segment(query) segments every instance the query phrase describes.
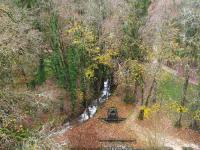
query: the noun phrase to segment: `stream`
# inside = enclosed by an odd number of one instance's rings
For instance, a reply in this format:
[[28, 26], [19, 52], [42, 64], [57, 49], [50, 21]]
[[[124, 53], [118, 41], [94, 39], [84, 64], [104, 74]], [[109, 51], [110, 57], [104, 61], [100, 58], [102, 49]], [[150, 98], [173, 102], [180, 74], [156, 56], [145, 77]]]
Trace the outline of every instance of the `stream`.
[[107, 100], [110, 95], [110, 90], [109, 81], [108, 80], [104, 81], [104, 88], [103, 88], [101, 96], [99, 97], [100, 98], [93, 101], [92, 102], [88, 108], [80, 115], [79, 121], [82, 122], [86, 121], [94, 116], [97, 110], [98, 106], [99, 106]]
[[[92, 101], [91, 103], [77, 119], [75, 119], [76, 124], [78, 124], [79, 122], [79, 124], [83, 123], [93, 117], [96, 113], [99, 106], [107, 100], [110, 95], [111, 95], [110, 90], [109, 80], [108, 79], [104, 81], [104, 85], [103, 89], [99, 98]], [[73, 127], [74, 123], [73, 123], [69, 121], [70, 122], [65, 123], [62, 127], [62, 128], [55, 130], [57, 131], [53, 130], [49, 133], [48, 138], [50, 138], [50, 137], [64, 134], [65, 132]], [[65, 143], [62, 144], [65, 145]]]

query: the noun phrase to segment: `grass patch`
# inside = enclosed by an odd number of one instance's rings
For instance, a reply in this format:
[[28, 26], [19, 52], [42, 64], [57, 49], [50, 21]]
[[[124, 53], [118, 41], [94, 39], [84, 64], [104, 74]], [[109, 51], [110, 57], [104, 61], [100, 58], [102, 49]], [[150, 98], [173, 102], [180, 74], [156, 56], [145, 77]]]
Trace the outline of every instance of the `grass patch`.
[[[182, 97], [183, 91], [184, 79], [173, 75], [169, 73], [163, 71], [161, 74], [159, 84], [159, 90], [158, 88], [159, 94], [162, 98], [163, 99], [169, 101], [180, 101]], [[197, 96], [197, 92], [198, 88], [196, 85], [190, 84], [189, 84], [187, 96], [187, 99], [193, 99]]]

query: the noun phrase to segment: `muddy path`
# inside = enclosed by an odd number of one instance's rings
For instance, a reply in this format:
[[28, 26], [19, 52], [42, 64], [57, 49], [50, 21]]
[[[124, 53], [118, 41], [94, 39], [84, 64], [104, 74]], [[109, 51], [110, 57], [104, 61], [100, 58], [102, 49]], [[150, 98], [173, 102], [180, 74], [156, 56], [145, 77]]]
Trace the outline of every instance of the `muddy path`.
[[[135, 109], [135, 110], [132, 114], [127, 120], [125, 124], [125, 125], [127, 129], [129, 128], [134, 131], [134, 133], [138, 136], [140, 140], [144, 141], [147, 145], [152, 146], [167, 147], [172, 148], [175, 150], [182, 150], [184, 146], [185, 147], [189, 147], [194, 149], [195, 150], [199, 150], [200, 148], [200, 142], [199, 144], [195, 144], [197, 143], [187, 141], [184, 139], [179, 138], [175, 136], [171, 133], [166, 130], [167, 128], [166, 124], [159, 122], [163, 120], [161, 120], [154, 122], [149, 123], [149, 126], [154, 126], [154, 128], [150, 128], [143, 126], [140, 123], [140, 121], [138, 121], [137, 116], [139, 112], [138, 109]], [[151, 118], [154, 119], [156, 118]], [[200, 137], [200, 134], [199, 135]]]

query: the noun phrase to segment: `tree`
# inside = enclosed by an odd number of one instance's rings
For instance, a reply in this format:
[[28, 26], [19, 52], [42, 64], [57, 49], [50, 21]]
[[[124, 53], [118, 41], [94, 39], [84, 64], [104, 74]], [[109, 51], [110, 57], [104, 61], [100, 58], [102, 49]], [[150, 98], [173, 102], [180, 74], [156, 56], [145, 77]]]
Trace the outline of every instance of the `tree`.
[[55, 75], [57, 79], [59, 84], [66, 88], [67, 86], [67, 77], [66, 62], [64, 60], [66, 59], [64, 53], [63, 55], [62, 45], [61, 36], [59, 31], [60, 29], [59, 25], [59, 21], [58, 14], [56, 12], [52, 12], [51, 16], [50, 25], [50, 29], [51, 35], [50, 33], [51, 41], [51, 47], [53, 51], [51, 55], [51, 61], [54, 74]]
[[[124, 83], [134, 84], [135, 88], [133, 93], [135, 97], [137, 95], [136, 94], [138, 86], [140, 86], [143, 92], [142, 93], [144, 92], [144, 81], [143, 72], [144, 68], [143, 63], [145, 63], [147, 54], [147, 50], [142, 41], [142, 39], [140, 35], [140, 29], [145, 22], [145, 18], [147, 11], [148, 5], [148, 1], [144, 0], [142, 1], [128, 1], [127, 3], [129, 6], [129, 10], [128, 17], [123, 23], [123, 31], [124, 31], [122, 40], [122, 44], [120, 52], [120, 57], [119, 59], [121, 64], [124, 63], [123, 66], [127, 66], [127, 68], [125, 67], [127, 70], [122, 71], [119, 71], [125, 75], [123, 76], [129, 77], [127, 78], [133, 79], [134, 83], [130, 82], [126, 82]], [[130, 65], [130, 63], [127, 63], [125, 62], [130, 62], [134, 64]], [[124, 91], [127, 92], [129, 91]]]
[[[185, 44], [186, 50], [180, 51], [183, 53], [181, 53], [183, 57], [187, 58], [188, 63], [190, 67], [197, 66], [198, 71], [197, 74], [198, 74], [200, 66], [199, 62], [200, 58], [200, 44], [199, 46], [200, 38], [200, 29], [199, 22], [200, 24], [199, 7], [199, 2], [197, 1], [186, 1], [183, 3], [182, 14], [180, 18], [181, 20], [182, 18], [181, 27], [180, 36]], [[198, 129], [198, 122], [193, 115], [192, 119], [191, 124], [190, 126], [194, 129]], [[196, 113], [200, 102], [197, 100], [192, 106], [192, 111]], [[189, 77], [186, 77], [185, 80], [185, 86], [186, 86], [188, 81], [187, 81]], [[197, 98], [198, 99], [199, 99], [199, 93]], [[187, 69], [186, 72], [187, 74]]]
[[[0, 43], [1, 43], [0, 50], [3, 55], [1, 55], [1, 61], [5, 61], [1, 64], [5, 64], [1, 70], [2, 70], [3, 75], [8, 74], [0, 79], [5, 80], [6, 78], [7, 85], [13, 85], [11, 86], [20, 85], [25, 85], [30, 82], [33, 78], [39, 64], [39, 55], [41, 54], [42, 50], [41, 51], [41, 46], [43, 42], [41, 33], [37, 30], [33, 30], [31, 23], [32, 20], [26, 15], [22, 12], [26, 10], [21, 10], [16, 7], [11, 3], [1, 3], [6, 7], [7, 7], [6, 11], [11, 13], [15, 19], [16, 20], [21, 20], [18, 22], [13, 22], [13, 21], [8, 15], [4, 14], [0, 16], [0, 17], [2, 21], [0, 24], [0, 30], [1, 34]], [[9, 69], [7, 69], [6, 65], [9, 65]], [[4, 59], [4, 56], [8, 58], [9, 59]], [[5, 76], [9, 77], [8, 81]]]
[[94, 85], [96, 81], [101, 80], [102, 76], [99, 75], [99, 70], [104, 71], [105, 71], [104, 76], [106, 74], [106, 70], [102, 70], [100, 69], [105, 68], [108, 70], [112, 68], [113, 64], [112, 60], [117, 54], [114, 50], [110, 49], [106, 50], [103, 50], [98, 47], [98, 41], [96, 38], [96, 34], [81, 22], [77, 22], [73, 24], [69, 28], [65, 33], [65, 39], [69, 44], [66, 51], [67, 59], [67, 63], [69, 86], [70, 92], [74, 95], [70, 97], [73, 99], [73, 103], [76, 103], [77, 100], [75, 96], [76, 92], [80, 87], [82, 91], [84, 94], [83, 98], [84, 96], [85, 101], [91, 97], [92, 93], [91, 91], [94, 89]]

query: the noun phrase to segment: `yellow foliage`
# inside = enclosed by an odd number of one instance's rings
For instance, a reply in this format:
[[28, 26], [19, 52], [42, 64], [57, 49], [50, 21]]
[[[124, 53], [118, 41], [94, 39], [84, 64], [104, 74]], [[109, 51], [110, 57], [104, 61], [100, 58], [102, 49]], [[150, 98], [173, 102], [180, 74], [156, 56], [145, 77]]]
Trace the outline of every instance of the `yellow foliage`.
[[86, 47], [88, 42], [88, 45], [94, 42], [95, 41], [95, 37], [93, 33], [94, 32], [92, 32], [86, 27], [80, 24], [76, 23], [75, 25], [70, 28], [71, 29], [66, 30], [67, 36], [71, 36], [72, 38], [73, 44], [80, 44], [82, 42], [86, 44]]
[[184, 113], [188, 112], [188, 108], [187, 108], [184, 106], [183, 106], [177, 102], [174, 102], [170, 104], [170, 108], [174, 111], [180, 113]]
[[90, 65], [87, 69], [86, 67], [85, 73], [85, 77], [89, 79], [93, 78], [94, 76], [94, 72], [96, 68], [97, 70], [97, 65], [95, 64]]
[[98, 61], [98, 63], [103, 64], [110, 67], [112, 66], [111, 62], [112, 58], [109, 54], [105, 54], [103, 55], [97, 56], [94, 60]]
[[156, 112], [160, 110], [160, 104], [157, 103], [155, 104], [151, 107], [151, 110], [152, 112]]
[[100, 49], [101, 48], [97, 47], [93, 49], [92, 52], [95, 53], [100, 53]]
[[134, 81], [140, 81], [141, 78], [143, 73], [144, 73], [144, 68], [142, 64], [135, 60], [129, 60], [131, 59], [127, 60], [127, 64], [129, 71], [130, 69], [130, 73], [132, 76]]
[[149, 118], [151, 114], [151, 109], [147, 107], [145, 107], [143, 108], [144, 112], [144, 118]]
[[196, 110], [194, 113], [194, 119], [200, 121], [200, 110]]
[[81, 44], [81, 41], [76, 39], [75, 39], [71, 42], [74, 44]]
[[79, 24], [77, 22], [74, 26], [67, 30], [65, 31], [68, 33], [75, 33], [79, 31], [79, 33], [82, 29], [83, 31], [83, 27]]
[[147, 119], [154, 113], [159, 111], [160, 109], [160, 104], [157, 103], [155, 104], [150, 107], [142, 106], [141, 109], [144, 110], [144, 118], [148, 118]]
[[87, 42], [92, 42], [96, 39], [95, 38], [92, 32], [87, 30], [84, 32], [84, 35]]
[[[93, 64], [102, 64], [106, 66], [111, 67], [113, 66], [112, 59], [113, 57], [118, 55], [118, 54], [117, 50], [109, 49], [105, 50], [101, 50], [96, 44], [97, 41], [95, 41], [96, 39], [95, 34], [87, 27], [79, 23], [75, 23], [74, 25], [67, 30], [66, 31], [66, 37], [70, 39], [72, 43], [73, 44], [79, 46], [84, 47], [86, 51], [91, 58], [93, 62]], [[85, 76], [88, 78], [92, 78], [94, 75], [94, 67], [89, 66], [85, 71]]]
[[94, 70], [91, 68], [87, 68], [85, 72], [85, 74], [86, 78], [90, 79], [94, 77]]
[[99, 53], [99, 56], [95, 57], [94, 59], [96, 62], [97, 60], [99, 64], [102, 64], [108, 66], [108, 67], [112, 67], [112, 59], [113, 57], [118, 55], [117, 51], [115, 50], [110, 49], [106, 50], [104, 54], [100, 55]]

